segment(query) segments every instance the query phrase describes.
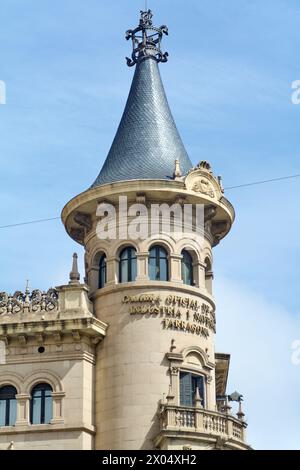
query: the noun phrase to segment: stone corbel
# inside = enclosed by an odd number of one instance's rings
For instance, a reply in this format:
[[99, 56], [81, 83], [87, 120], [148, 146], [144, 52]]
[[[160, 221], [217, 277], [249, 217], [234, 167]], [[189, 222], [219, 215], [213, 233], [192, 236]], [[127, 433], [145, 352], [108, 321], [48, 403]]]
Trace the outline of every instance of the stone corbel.
[[230, 222], [222, 220], [224, 221], [216, 221], [212, 223], [211, 229], [211, 233], [214, 238], [215, 243], [219, 243], [219, 242], [224, 235], [228, 232], [229, 228], [229, 223]]
[[71, 228], [70, 233], [71, 237], [75, 239], [75, 240], [81, 244], [84, 244], [85, 232], [84, 228]]
[[35, 336], [35, 338], [38, 344], [43, 344], [44, 342], [44, 335], [40, 333], [36, 333]]
[[137, 193], [136, 196], [136, 203], [139, 204], [146, 204], [146, 194], [144, 193]]
[[175, 203], [178, 204], [183, 207], [185, 203], [186, 199], [186, 197], [182, 195], [177, 195], [175, 199]]
[[27, 343], [27, 339], [26, 335], [19, 335], [18, 338], [19, 343], [21, 346], [25, 346]]
[[206, 205], [204, 211], [204, 221], [205, 223], [213, 219], [215, 216], [217, 212], [217, 207], [214, 205]]
[[62, 341], [62, 336], [61, 332], [55, 332], [53, 335], [54, 340], [56, 345], [59, 346], [61, 345]]
[[88, 234], [92, 227], [92, 222], [91, 217], [89, 214], [81, 212], [76, 212], [74, 216], [74, 220], [77, 224], [85, 229], [85, 234]]
[[97, 346], [101, 340], [99, 337], [93, 337], [91, 341], [94, 346]]
[[80, 343], [81, 338], [80, 333], [78, 331], [74, 330], [73, 332], [72, 330], [72, 337], [74, 341], [78, 343], [79, 341]]

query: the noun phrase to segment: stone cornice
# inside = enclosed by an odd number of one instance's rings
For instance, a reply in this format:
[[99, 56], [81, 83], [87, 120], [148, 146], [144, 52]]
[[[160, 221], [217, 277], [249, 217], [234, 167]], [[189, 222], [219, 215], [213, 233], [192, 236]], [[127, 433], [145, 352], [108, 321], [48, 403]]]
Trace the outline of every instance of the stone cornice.
[[103, 322], [94, 317], [89, 317], [66, 318], [54, 319], [40, 319], [28, 321], [18, 318], [19, 322], [15, 322], [13, 318], [9, 317], [5, 323], [5, 317], [0, 318], [0, 338], [26, 337], [34, 337], [38, 335], [52, 335], [58, 332], [62, 334], [72, 334], [76, 332], [80, 333], [89, 337], [99, 337], [100, 339], [104, 337], [106, 333], [107, 325]]
[[85, 361], [91, 364], [95, 365], [95, 355], [90, 353], [86, 351], [68, 351], [61, 353], [47, 353], [46, 355], [22, 354], [12, 356], [8, 355], [6, 358], [6, 365], [25, 364], [36, 364], [47, 363], [65, 361], [65, 360], [72, 361]]
[[94, 426], [85, 424], [76, 425], [58, 424], [51, 424], [47, 425], [43, 424], [44, 425], [34, 425], [12, 426], [0, 428], [0, 436], [20, 434], [42, 433], [51, 432], [85, 432], [94, 436], [96, 431]]
[[[233, 206], [227, 200], [219, 189], [213, 197], [204, 191], [199, 191], [194, 189], [195, 185], [186, 185], [185, 181], [149, 180], [131, 180], [102, 185], [88, 190], [80, 194], [67, 203], [62, 212], [62, 219], [67, 231], [71, 237], [81, 244], [86, 244], [88, 239], [94, 236], [95, 230], [96, 211], [99, 202], [103, 202], [109, 200], [112, 205], [117, 204], [119, 196], [127, 195], [129, 203], [135, 203], [137, 195], [142, 191], [147, 201], [147, 205], [161, 201], [171, 203], [175, 203], [179, 197], [183, 198], [186, 203], [193, 204], [203, 204], [208, 207], [213, 205], [216, 209], [214, 220], [217, 224], [226, 222], [226, 229], [221, 231], [217, 228], [217, 233], [213, 237], [213, 244], [217, 244], [220, 239], [223, 238], [230, 229], [235, 217]], [[82, 228], [76, 217], [79, 211], [91, 217], [88, 231]], [[186, 178], [187, 182], [198, 175], [191, 175]], [[208, 230], [205, 235], [209, 238]], [[218, 185], [214, 178], [210, 178]]]

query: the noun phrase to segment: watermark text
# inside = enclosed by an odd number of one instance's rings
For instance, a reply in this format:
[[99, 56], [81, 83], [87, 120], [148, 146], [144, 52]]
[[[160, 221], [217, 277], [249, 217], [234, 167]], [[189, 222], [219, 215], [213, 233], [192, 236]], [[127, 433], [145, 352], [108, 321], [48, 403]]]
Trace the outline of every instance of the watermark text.
[[296, 80], [294, 81], [293, 81], [291, 86], [294, 91], [292, 94], [291, 99], [292, 103], [295, 105], [299, 105], [300, 103], [300, 80]]
[[0, 80], [0, 105], [2, 105], [6, 104], [6, 85], [4, 81]]

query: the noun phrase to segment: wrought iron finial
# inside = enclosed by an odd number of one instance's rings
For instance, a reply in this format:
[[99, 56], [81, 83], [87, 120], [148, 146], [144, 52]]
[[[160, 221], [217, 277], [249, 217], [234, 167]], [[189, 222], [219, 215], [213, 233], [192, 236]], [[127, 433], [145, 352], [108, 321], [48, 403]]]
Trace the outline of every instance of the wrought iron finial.
[[126, 40], [132, 39], [133, 49], [131, 58], [126, 58], [128, 67], [133, 66], [146, 57], [150, 56], [156, 59], [157, 62], [166, 62], [168, 59], [168, 52], [163, 53], [161, 50], [161, 42], [164, 34], [168, 35], [168, 28], [164, 25], [159, 28], [154, 27], [152, 22], [153, 14], [149, 8], [148, 10], [140, 12], [141, 14], [139, 26], [133, 30], [128, 30], [126, 33]]

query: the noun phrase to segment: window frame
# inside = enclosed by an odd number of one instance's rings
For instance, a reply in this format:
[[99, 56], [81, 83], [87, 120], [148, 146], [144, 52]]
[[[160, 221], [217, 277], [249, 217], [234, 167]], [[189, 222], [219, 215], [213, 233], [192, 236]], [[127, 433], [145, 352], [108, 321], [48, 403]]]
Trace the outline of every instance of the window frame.
[[[191, 254], [187, 249], [183, 249], [181, 253], [182, 258], [181, 263], [181, 275], [184, 286], [185, 285], [195, 286], [194, 273], [193, 258]], [[186, 267], [187, 266], [184, 261], [184, 257], [187, 255], [189, 257], [190, 261], [189, 269], [190, 271], [191, 282], [189, 283], [185, 282], [184, 275], [184, 267]]]
[[[17, 401], [16, 396], [18, 393], [16, 388], [12, 385], [4, 385], [0, 387], [0, 392], [4, 390], [5, 389], [10, 389], [12, 393], [11, 393], [11, 395], [7, 392], [7, 396], [2, 398], [0, 394], [0, 401], [3, 401], [5, 404], [5, 411], [4, 424], [0, 424], [0, 428], [5, 427], [15, 426], [15, 425], [17, 418]], [[11, 414], [13, 409], [12, 407], [12, 403], [13, 401], [14, 411], [13, 415], [14, 419], [14, 423], [12, 425], [11, 418]], [[14, 394], [13, 396], [12, 394], [13, 392]]]
[[[148, 258], [148, 266], [149, 280], [153, 281], [157, 281], [168, 282], [169, 280], [169, 254], [167, 250], [166, 250], [164, 246], [157, 244], [158, 245], [154, 245], [149, 249]], [[154, 266], [156, 270], [158, 270], [159, 275], [154, 280], [150, 275], [150, 260], [153, 260], [154, 258], [155, 262]], [[166, 279], [162, 279], [161, 276], [161, 262], [165, 260], [166, 274]], [[154, 249], [155, 251], [155, 255], [151, 257], [151, 253]], [[161, 250], [164, 252], [165, 256], [161, 256]]]
[[100, 289], [104, 288], [107, 281], [107, 258], [105, 253], [103, 253], [100, 258], [99, 263], [99, 269], [98, 284], [98, 288]]
[[[133, 282], [136, 280], [137, 274], [137, 251], [135, 247], [129, 245], [129, 246], [124, 247], [120, 252], [119, 259], [119, 283]], [[122, 274], [122, 269], [123, 263], [127, 263], [127, 278], [128, 279], [124, 280]], [[135, 267], [136, 275], [134, 280], [133, 278], [133, 262], [135, 262]], [[126, 257], [122, 259], [122, 255], [126, 252], [127, 252], [127, 257]], [[134, 256], [131, 255], [134, 253]]]
[[[50, 424], [53, 417], [53, 389], [51, 385], [45, 382], [39, 383], [34, 386], [31, 391], [30, 406], [30, 425], [45, 425]], [[34, 399], [40, 400], [40, 418], [38, 423], [33, 423], [34, 419]], [[46, 398], [51, 398], [51, 417], [49, 421], [45, 422], [46, 408]], [[42, 396], [34, 397], [34, 392], [40, 392]], [[46, 392], [50, 392], [50, 396], [46, 396]], [[44, 389], [41, 388], [39, 391], [38, 387], [44, 387]]]

